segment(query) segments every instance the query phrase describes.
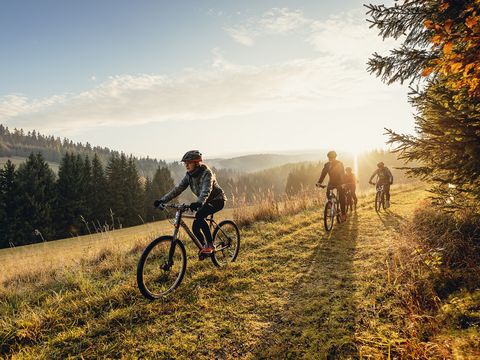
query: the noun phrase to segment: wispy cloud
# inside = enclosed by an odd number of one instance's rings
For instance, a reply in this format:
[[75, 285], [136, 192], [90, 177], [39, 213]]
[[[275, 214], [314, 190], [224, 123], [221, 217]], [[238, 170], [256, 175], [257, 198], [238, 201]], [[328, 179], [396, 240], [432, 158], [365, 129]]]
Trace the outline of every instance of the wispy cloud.
[[380, 41], [374, 32], [370, 30], [358, 11], [331, 17], [323, 21], [308, 19], [299, 10], [273, 9], [268, 12], [250, 28], [245, 25], [237, 28], [236, 40], [247, 45], [254, 45], [254, 39], [260, 32], [279, 33], [289, 32], [299, 28], [308, 29], [308, 37], [302, 37], [306, 44], [315, 50], [310, 58], [297, 58], [293, 55], [290, 60], [262, 66], [241, 66], [232, 61], [227, 61], [218, 49], [214, 49], [212, 66], [191, 69], [171, 75], [143, 74], [114, 76], [87, 91], [76, 94], [68, 94], [42, 99], [29, 99], [20, 95], [12, 95], [0, 98], [0, 121], [14, 126], [44, 130], [63, 130], [78, 127], [95, 127], [101, 125], [130, 125], [171, 120], [213, 119], [239, 115], [273, 111], [299, 109], [315, 109], [319, 110], [352, 108], [374, 102], [385, 97], [384, 88], [379, 87], [379, 82], [365, 71], [365, 59], [373, 51], [391, 46]]
[[262, 14], [264, 15], [259, 18], [250, 18], [243, 23], [238, 25], [226, 28], [226, 32], [237, 42], [248, 47], [254, 45], [256, 38], [266, 34], [281, 34], [290, 32], [303, 26], [309, 23], [312, 20], [305, 18], [302, 11], [298, 10], [290, 10], [287, 8], [274, 8]]

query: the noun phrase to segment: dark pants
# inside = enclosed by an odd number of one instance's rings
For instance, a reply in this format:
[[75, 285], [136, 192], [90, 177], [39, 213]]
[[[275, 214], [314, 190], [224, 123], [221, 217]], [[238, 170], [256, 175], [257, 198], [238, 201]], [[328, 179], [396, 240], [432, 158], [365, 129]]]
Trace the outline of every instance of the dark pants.
[[198, 239], [202, 244], [205, 244], [205, 238], [209, 245], [213, 242], [211, 232], [208, 224], [205, 218], [210, 215], [215, 213], [223, 209], [225, 204], [225, 200], [213, 200], [213, 201], [206, 203], [196, 212], [195, 219], [193, 222], [192, 227], [193, 232]]
[[377, 188], [383, 185], [385, 194], [385, 199], [386, 201], [390, 201], [390, 182], [388, 181], [384, 182], [377, 182], [376, 188]]
[[358, 200], [356, 194], [356, 186], [354, 185], [347, 185], [347, 189], [350, 190], [350, 193], [352, 197], [353, 203], [356, 207]]
[[328, 198], [329, 190], [332, 189], [337, 189], [337, 194], [338, 200], [340, 204], [341, 212], [342, 214], [346, 214], [346, 203], [345, 192], [342, 186], [338, 186], [330, 185], [330, 183], [327, 187], [327, 196]]

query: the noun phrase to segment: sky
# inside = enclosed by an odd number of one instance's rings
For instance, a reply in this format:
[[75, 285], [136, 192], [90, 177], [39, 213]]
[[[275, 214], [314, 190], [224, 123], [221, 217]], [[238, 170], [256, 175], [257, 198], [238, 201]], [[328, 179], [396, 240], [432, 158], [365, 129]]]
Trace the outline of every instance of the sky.
[[[388, 86], [367, 72], [367, 61], [373, 52], [385, 54], [396, 45], [392, 40], [382, 41], [374, 29], [369, 29], [362, 0], [255, 1], [147, 1], [105, 0], [99, 1], [29, 0], [0, 0], [0, 122], [10, 128], [23, 128], [139, 155], [174, 160], [190, 149], [199, 149], [208, 157], [229, 156], [253, 153], [299, 152], [311, 149], [330, 148], [340, 151], [356, 152], [385, 147], [384, 127], [411, 134], [413, 130], [413, 110], [407, 102], [408, 86]], [[376, 4], [387, 2], [372, 0]]]

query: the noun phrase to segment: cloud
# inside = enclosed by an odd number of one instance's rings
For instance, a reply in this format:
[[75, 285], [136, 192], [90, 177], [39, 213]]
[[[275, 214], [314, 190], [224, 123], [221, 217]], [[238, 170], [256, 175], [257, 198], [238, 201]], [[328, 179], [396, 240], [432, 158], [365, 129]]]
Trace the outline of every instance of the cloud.
[[237, 27], [235, 28], [227, 28], [225, 29], [230, 36], [237, 42], [241, 44], [246, 46], [250, 46], [254, 45], [255, 40], [254, 39], [256, 35], [252, 30], [249, 30], [245, 27]]
[[269, 11], [265, 13], [263, 17], [259, 22], [260, 28], [268, 33], [274, 34], [285, 33], [294, 30], [307, 24], [311, 21], [304, 17], [302, 10], [296, 10], [292, 11], [287, 8], [274, 8]]
[[364, 11], [358, 9], [331, 16], [327, 20], [309, 22], [310, 34], [307, 38], [307, 42], [313, 46], [316, 51], [323, 52], [336, 55], [338, 57], [345, 57], [365, 59], [374, 52], [385, 52], [394, 47], [398, 42], [394, 40], [384, 40], [378, 35], [374, 29], [370, 29], [365, 19]]
[[300, 11], [291, 11], [287, 9], [273, 9], [260, 18], [257, 29], [244, 28], [236, 34], [247, 45], [253, 45], [255, 36], [260, 36], [259, 30], [272, 33], [283, 33], [302, 28], [308, 30], [308, 37], [301, 37], [312, 50], [312, 57], [297, 58], [293, 55], [290, 60], [261, 66], [245, 66], [226, 59], [219, 49], [214, 49], [211, 66], [193, 68], [170, 75], [152, 74], [130, 74], [114, 76], [87, 91], [76, 94], [67, 94], [41, 99], [29, 99], [21, 95], [10, 95], [0, 99], [0, 121], [12, 126], [53, 131], [81, 128], [94, 128], [102, 125], [129, 126], [154, 122], [211, 119], [217, 119], [250, 114], [284, 111], [291, 112], [298, 110], [319, 112], [329, 110], [355, 108], [385, 100], [390, 96], [375, 78], [365, 71], [367, 56], [376, 50], [388, 48], [391, 44], [381, 42], [374, 32], [370, 30], [360, 11], [332, 16], [325, 20], [306, 19]]
[[46, 109], [61, 103], [65, 100], [65, 96], [58, 96], [58, 95], [39, 100], [39, 99], [30, 100], [26, 97], [22, 95], [12, 94], [0, 98], [0, 120], [5, 119], [11, 118], [27, 113], [35, 113], [41, 111], [42, 109]]
[[272, 8], [272, 9], [264, 13], [261, 18], [250, 18], [242, 24], [236, 26], [225, 28], [226, 32], [237, 42], [248, 47], [254, 45], [256, 38], [264, 35], [281, 34], [290, 32], [303, 26], [309, 23], [309, 19], [305, 18], [301, 10], [296, 10], [292, 11], [287, 8]]

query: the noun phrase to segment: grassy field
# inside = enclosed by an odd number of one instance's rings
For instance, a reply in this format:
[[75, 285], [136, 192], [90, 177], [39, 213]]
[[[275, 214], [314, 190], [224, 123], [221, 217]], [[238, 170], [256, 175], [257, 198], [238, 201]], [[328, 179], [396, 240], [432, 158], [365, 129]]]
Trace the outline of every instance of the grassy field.
[[[116, 230], [94, 234], [18, 247], [5, 249], [0, 249], [0, 262], [2, 265], [2, 272], [0, 272], [0, 282], [6, 280], [10, 277], [29, 269], [34, 269], [33, 272], [38, 272], [44, 270], [51, 270], [79, 264], [79, 262], [97, 256], [100, 251], [124, 252], [131, 248], [133, 244], [140, 243], [151, 240], [160, 235], [171, 234], [174, 229], [168, 220], [153, 223]], [[233, 209], [226, 209], [216, 216], [217, 221], [227, 218], [233, 217]]]
[[[75, 266], [20, 272], [3, 281], [0, 290], [0, 353], [7, 357], [30, 358], [174, 358], [224, 359], [295, 358], [315, 359], [334, 358], [389, 358], [402, 357], [401, 347], [408, 340], [409, 313], [394, 295], [397, 283], [389, 261], [400, 239], [399, 231], [412, 214], [412, 210], [426, 194], [422, 188], [394, 190], [391, 210], [377, 215], [373, 209], [371, 196], [364, 198], [357, 212], [350, 215], [349, 220], [328, 234], [324, 232], [321, 212], [316, 208], [267, 222], [258, 222], [242, 229], [242, 248], [237, 262], [223, 269], [217, 269], [208, 261], [198, 262], [195, 248], [189, 243], [187, 249], [189, 263], [184, 281], [172, 295], [163, 301], [150, 302], [140, 296], [135, 284], [135, 266], [148, 237], [128, 240], [123, 247], [105, 248], [89, 257], [79, 256]], [[450, 354], [462, 354], [462, 347], [452, 344]], [[145, 231], [164, 231], [160, 228]]]

